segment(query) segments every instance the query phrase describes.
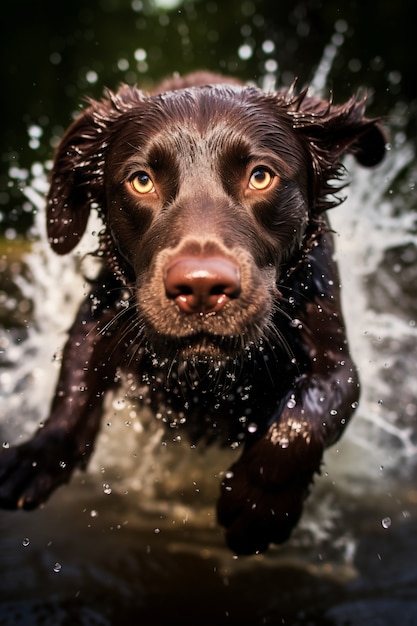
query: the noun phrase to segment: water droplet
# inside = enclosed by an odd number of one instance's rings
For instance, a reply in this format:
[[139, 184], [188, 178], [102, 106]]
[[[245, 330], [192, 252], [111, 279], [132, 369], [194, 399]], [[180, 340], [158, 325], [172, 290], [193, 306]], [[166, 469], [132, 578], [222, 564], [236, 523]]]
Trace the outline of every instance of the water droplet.
[[118, 411], [120, 410], [120, 411], [124, 409], [126, 405], [126, 402], [124, 398], [115, 398], [112, 403], [113, 408]]
[[292, 395], [287, 402], [287, 407], [290, 409], [294, 408], [296, 405], [296, 400], [294, 396]]
[[289, 444], [289, 440], [286, 438], [282, 438], [279, 443], [281, 448], [285, 449], [288, 448]]
[[109, 484], [105, 483], [103, 485], [103, 489], [104, 493], [108, 495], [112, 493], [112, 490]]
[[262, 50], [267, 54], [271, 54], [275, 49], [275, 45], [273, 41], [271, 40], [265, 40], [262, 45]]
[[248, 44], [244, 44], [239, 47], [238, 52], [239, 57], [243, 60], [247, 60], [252, 57], [253, 51], [252, 47]]
[[8, 449], [10, 446], [11, 445], [7, 442], [3, 442], [2, 447], [6, 449]]
[[98, 517], [98, 512], [95, 510], [91, 510], [90, 515], [93, 518]]
[[28, 539], [27, 537], [23, 539], [22, 544], [25, 547], [29, 546], [30, 542], [29, 537]]
[[254, 433], [256, 432], [258, 427], [257, 424], [253, 423], [249, 423], [247, 429], [249, 433]]
[[62, 567], [60, 563], [58, 562], [57, 561], [54, 565], [53, 570], [54, 572], [59, 573], [61, 571]]
[[147, 57], [147, 52], [142, 48], [138, 48], [134, 53], [134, 57], [136, 61], [141, 62], [145, 61]]
[[383, 528], [388, 529], [391, 525], [391, 519], [390, 517], [386, 517], [382, 519], [381, 523]]

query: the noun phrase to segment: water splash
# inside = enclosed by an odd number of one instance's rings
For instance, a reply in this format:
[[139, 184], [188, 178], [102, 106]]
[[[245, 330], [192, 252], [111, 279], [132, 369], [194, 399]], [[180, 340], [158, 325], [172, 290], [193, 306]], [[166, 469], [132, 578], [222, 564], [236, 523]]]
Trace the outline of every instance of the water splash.
[[[410, 353], [410, 345], [417, 353], [417, 331], [414, 325], [397, 311], [373, 306], [369, 299], [369, 283], [377, 282], [387, 251], [417, 244], [415, 214], [398, 204], [398, 196], [391, 193], [393, 182], [413, 165], [414, 154], [409, 146], [399, 141], [398, 148], [390, 150], [384, 163], [375, 170], [362, 170], [351, 160], [347, 164], [353, 180], [346, 202], [331, 213], [331, 224], [338, 233], [337, 250], [343, 287], [342, 293], [350, 340], [360, 371], [363, 389], [359, 410], [343, 439], [342, 453], [338, 446], [326, 458], [330, 474], [352, 482], [352, 477], [380, 478], [381, 466], [387, 469], [400, 465], [403, 460], [415, 460], [417, 453], [416, 431], [414, 425], [416, 412], [413, 369], [415, 356]], [[37, 163], [26, 178], [23, 192], [36, 211], [33, 233], [36, 240], [25, 260], [31, 277], [15, 277], [23, 296], [33, 303], [33, 319], [24, 342], [16, 344], [5, 332], [0, 340], [6, 348], [7, 367], [1, 373], [0, 431], [3, 440], [12, 443], [31, 434], [43, 419], [52, 394], [66, 332], [87, 289], [80, 270], [86, 259], [85, 254], [97, 247], [97, 232], [100, 226], [93, 216], [85, 236], [75, 254], [59, 257], [50, 250], [45, 231], [46, 166]], [[100, 453], [100, 445], [91, 465], [93, 471], [102, 471], [104, 458], [107, 466], [126, 467], [131, 487], [155, 493], [155, 470], [153, 457], [155, 450], [162, 451], [164, 433], [156, 419], [151, 427], [142, 425], [147, 421], [143, 416], [132, 417], [132, 407], [122, 399], [121, 410], [114, 411], [114, 402], [109, 401], [105, 420], [110, 425], [102, 433], [105, 453]], [[341, 25], [338, 35], [325, 51], [313, 82], [314, 90], [319, 91], [325, 84], [331, 61], [343, 41]], [[392, 373], [400, 362], [404, 376], [394, 389]], [[112, 430], [115, 421], [122, 424], [115, 438]], [[173, 459], [166, 453], [167, 467], [172, 466]], [[141, 447], [141, 461], [137, 459], [137, 445]]]
[[[407, 319], [407, 310], [393, 310], [388, 299], [372, 303], [370, 296], [370, 286], [386, 278], [381, 271], [387, 253], [392, 250], [401, 250], [410, 245], [417, 246], [416, 226], [417, 216], [405, 206], [399, 207], [399, 201], [408, 202], [406, 197], [400, 198], [391, 194], [394, 183], [403, 173], [409, 171], [414, 162], [414, 151], [406, 144], [399, 149], [389, 151], [386, 159], [380, 167], [372, 171], [362, 169], [349, 159], [347, 166], [352, 178], [347, 201], [331, 213], [331, 223], [337, 234], [337, 254], [343, 287], [342, 296], [351, 347], [359, 368], [362, 384], [362, 395], [358, 412], [347, 432], [347, 439], [356, 449], [355, 472], [378, 475], [383, 462], [385, 469], [399, 467], [404, 459], [416, 460], [417, 451], [417, 433], [413, 424], [415, 420], [410, 407], [415, 406], [414, 375], [415, 351], [417, 347], [417, 330], [412, 320]], [[400, 363], [407, 363], [405, 375], [398, 385], [392, 373]], [[402, 299], [399, 291], [397, 300]]]
[[312, 81], [310, 87], [313, 92], [322, 95], [324, 90], [328, 84], [328, 77], [334, 61], [340, 48], [344, 42], [344, 37], [343, 33], [347, 30], [347, 23], [343, 20], [338, 20], [335, 25], [335, 32], [332, 37], [330, 43], [326, 45], [323, 51], [322, 57], [317, 67]]
[[[57, 256], [48, 245], [45, 226], [45, 196], [48, 188], [47, 177], [47, 166], [36, 163], [23, 179], [22, 171], [15, 168], [10, 172], [12, 176], [18, 176], [23, 183], [22, 191], [34, 209], [34, 224], [30, 234], [34, 241], [30, 253], [25, 256], [24, 263], [27, 271], [13, 278], [23, 297], [32, 302], [33, 316], [27, 327], [27, 335], [24, 341], [15, 342], [8, 332], [0, 328], [0, 343], [4, 348], [6, 367], [0, 370], [0, 433], [14, 440], [30, 435], [45, 417], [45, 411], [51, 397], [59, 370], [60, 354], [66, 338], [66, 332], [72, 322], [80, 302], [89, 289], [83, 276], [85, 255], [97, 248], [94, 224], [90, 224], [87, 235], [75, 254], [64, 257]], [[94, 271], [90, 261], [88, 272]]]

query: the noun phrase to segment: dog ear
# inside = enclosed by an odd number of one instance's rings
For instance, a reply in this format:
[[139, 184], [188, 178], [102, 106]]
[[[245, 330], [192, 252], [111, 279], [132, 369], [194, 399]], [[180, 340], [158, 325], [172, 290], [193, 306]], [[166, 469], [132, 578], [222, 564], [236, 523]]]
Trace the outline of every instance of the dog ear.
[[366, 98], [359, 100], [354, 96], [344, 104], [338, 106], [314, 96], [309, 96], [305, 89], [301, 94], [292, 99], [288, 110], [294, 121], [294, 127], [304, 134], [319, 151], [330, 152], [335, 159], [340, 159], [344, 153], [351, 152], [360, 164], [366, 166], [373, 166], [377, 164], [383, 159], [387, 140], [380, 119], [370, 119], [365, 117]]
[[144, 101], [143, 93], [132, 87], [124, 86], [115, 94], [109, 91], [101, 102], [90, 100], [90, 105], [73, 123], [65, 133], [56, 151], [50, 179], [50, 187], [47, 199], [47, 233], [51, 247], [59, 254], [65, 254], [71, 251], [79, 242], [86, 229], [91, 207], [95, 206], [99, 209], [104, 209], [104, 181], [106, 156], [113, 125], [119, 117]]
[[360, 165], [369, 167], [377, 165], [383, 158], [386, 150], [387, 138], [380, 119], [365, 118], [366, 99], [358, 100], [355, 96], [343, 105], [336, 105], [314, 96], [309, 96], [306, 89], [300, 94], [293, 97], [288, 93], [286, 97], [288, 114], [292, 117], [294, 129], [305, 138], [307, 147], [313, 164], [313, 185], [317, 212], [338, 203], [325, 198], [326, 194], [333, 194], [344, 186], [344, 184], [337, 185], [336, 181], [342, 179], [343, 169], [339, 160], [347, 153], [351, 153]]

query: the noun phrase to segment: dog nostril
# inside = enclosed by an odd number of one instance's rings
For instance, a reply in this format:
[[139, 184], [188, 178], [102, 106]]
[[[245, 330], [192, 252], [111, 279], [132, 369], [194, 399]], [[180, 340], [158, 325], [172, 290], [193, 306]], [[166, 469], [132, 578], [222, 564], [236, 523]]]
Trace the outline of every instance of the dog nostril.
[[179, 308], [186, 313], [211, 313], [219, 311], [229, 300], [239, 297], [241, 287], [239, 269], [237, 265], [230, 260], [220, 257], [190, 257], [177, 258], [165, 268], [164, 280], [167, 297], [174, 300]]

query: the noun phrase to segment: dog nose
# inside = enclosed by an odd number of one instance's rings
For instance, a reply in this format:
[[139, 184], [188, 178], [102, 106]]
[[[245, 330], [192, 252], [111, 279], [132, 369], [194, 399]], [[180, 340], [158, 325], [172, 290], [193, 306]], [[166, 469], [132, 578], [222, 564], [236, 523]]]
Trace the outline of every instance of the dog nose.
[[197, 313], [205, 314], [218, 312], [230, 299], [238, 298], [240, 291], [240, 274], [238, 266], [230, 260], [220, 257], [210, 257], [186, 256], [176, 259], [165, 268], [164, 282], [167, 297], [175, 301], [180, 310], [188, 314]]

